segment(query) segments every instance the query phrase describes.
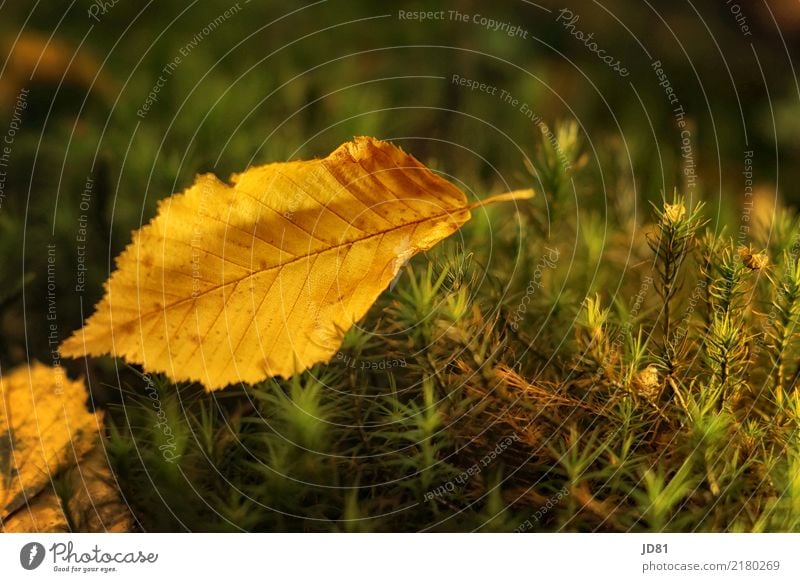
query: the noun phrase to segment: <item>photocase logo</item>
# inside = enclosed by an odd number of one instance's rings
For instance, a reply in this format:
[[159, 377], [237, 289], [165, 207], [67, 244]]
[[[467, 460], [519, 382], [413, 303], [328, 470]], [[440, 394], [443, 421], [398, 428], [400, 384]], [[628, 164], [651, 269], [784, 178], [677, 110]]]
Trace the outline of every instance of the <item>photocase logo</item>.
[[45, 549], [43, 545], [37, 542], [30, 542], [23, 546], [20, 552], [20, 562], [23, 568], [27, 570], [33, 570], [40, 566], [45, 557]]

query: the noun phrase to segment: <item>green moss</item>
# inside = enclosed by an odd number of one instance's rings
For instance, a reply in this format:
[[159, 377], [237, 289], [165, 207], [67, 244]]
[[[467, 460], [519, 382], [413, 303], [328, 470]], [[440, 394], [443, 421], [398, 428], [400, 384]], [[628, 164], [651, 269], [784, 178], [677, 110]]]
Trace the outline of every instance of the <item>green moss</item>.
[[[800, 397], [789, 379], [795, 376], [793, 353], [797, 259], [786, 249], [758, 299], [775, 305], [776, 318], [765, 318], [753, 304], [758, 273], [722, 235], [694, 240], [703, 221], [700, 205], [684, 213], [657, 209], [652, 218], [662, 234], [650, 239], [651, 262], [627, 272], [611, 307], [609, 292], [585, 277], [584, 258], [616, 252], [592, 239], [580, 242], [572, 265], [554, 257], [536, 273], [535, 262], [551, 248], [566, 256], [570, 249], [533, 228], [522, 239], [510, 229], [494, 240], [498, 247], [517, 248], [528, 281], [487, 270], [484, 253], [470, 228], [462, 245], [444, 244], [412, 262], [361, 323], [347, 334], [340, 352], [331, 362], [294, 377], [208, 395], [191, 386], [172, 386], [161, 378], [151, 381], [171, 426], [176, 460], [164, 455], [166, 442], [152, 398], [132, 387], [123, 407], [113, 408], [107, 444], [125, 494], [145, 529], [349, 531], [629, 531], [797, 531], [800, 527], [799, 465]], [[570, 300], [562, 290], [585, 286], [585, 301]], [[672, 323], [665, 325], [665, 303], [672, 308]], [[780, 384], [771, 369], [783, 361]], [[709, 294], [695, 283], [708, 280]], [[753, 351], [763, 335], [762, 354]]]

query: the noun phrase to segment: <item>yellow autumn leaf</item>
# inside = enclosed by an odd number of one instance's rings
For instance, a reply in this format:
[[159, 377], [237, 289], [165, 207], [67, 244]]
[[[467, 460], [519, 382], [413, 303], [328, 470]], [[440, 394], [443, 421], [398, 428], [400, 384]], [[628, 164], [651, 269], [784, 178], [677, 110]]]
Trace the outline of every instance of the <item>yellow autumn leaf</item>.
[[0, 519], [0, 533], [30, 533], [35, 532], [66, 533], [70, 531], [61, 500], [54, 490], [50, 488], [29, 499], [26, 504], [16, 512], [7, 517]]
[[7, 533], [46, 532], [54, 533], [69, 532], [127, 532], [132, 530], [134, 521], [130, 508], [121, 498], [104, 449], [98, 437], [97, 443], [77, 464], [68, 468], [56, 477], [70, 497], [66, 500], [51, 487], [45, 488], [14, 513], [0, 520], [0, 531]]
[[[363, 136], [341, 146], [324, 159], [267, 164], [233, 176], [229, 185], [210, 174], [200, 175], [188, 190], [161, 201], [156, 218], [134, 234], [133, 241], [117, 259], [117, 269], [106, 283], [105, 295], [84, 327], [61, 345], [62, 356], [113, 354], [150, 371], [162, 372], [175, 381], [199, 381], [212, 391], [237, 382], [254, 383], [271, 376], [289, 377], [319, 362], [329, 361], [340, 345], [344, 333], [365, 314], [406, 260], [457, 231], [470, 217], [470, 207], [463, 192], [394, 145]], [[525, 198], [534, 195], [529, 190], [492, 199]]]
[[29, 367], [23, 366], [0, 378], [0, 532], [130, 531], [133, 521], [131, 513], [120, 497], [100, 437], [102, 414], [87, 411], [87, 391], [82, 381], [70, 381], [62, 368], [35, 363]]
[[61, 367], [50, 368], [38, 362], [30, 366], [19, 367], [7, 375], [0, 376], [0, 522], [19, 509], [31, 504], [32, 500], [44, 489], [51, 488], [54, 477], [66, 468], [73, 466], [95, 445], [102, 420], [101, 413], [91, 413], [86, 409], [87, 393], [82, 381], [69, 381]]

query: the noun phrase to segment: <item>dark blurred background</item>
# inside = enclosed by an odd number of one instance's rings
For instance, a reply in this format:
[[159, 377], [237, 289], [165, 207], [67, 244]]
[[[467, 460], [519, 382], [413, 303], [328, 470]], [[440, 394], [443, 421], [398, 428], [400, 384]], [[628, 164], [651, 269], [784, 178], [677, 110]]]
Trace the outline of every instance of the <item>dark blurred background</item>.
[[[623, 188], [633, 189], [638, 201], [656, 200], [676, 188], [709, 201], [715, 219], [735, 232], [745, 221], [751, 199], [764, 211], [779, 201], [799, 202], [800, 90], [793, 62], [800, 32], [800, 4], [795, 0], [762, 2], [542, 1], [381, 2], [333, 0], [311, 3], [261, 1], [145, 2], [0, 2], [0, 137], [8, 147], [0, 200], [0, 363], [8, 365], [34, 358], [51, 363], [51, 323], [59, 340], [68, 336], [92, 310], [117, 255], [138, 226], [154, 215], [156, 201], [188, 186], [197, 172], [213, 172], [224, 178], [253, 164], [323, 155], [357, 134], [392, 140], [461, 184], [473, 198], [498, 190], [535, 185], [523, 162], [540, 138], [542, 124], [575, 119], [585, 140], [590, 180], [580, 183], [572, 203], [608, 212]], [[432, 10], [442, 18], [423, 20], [405, 13]], [[453, 81], [453, 75], [476, 82], [476, 90]], [[746, 174], [752, 164], [752, 198]], [[611, 67], [600, 56], [614, 57]]]

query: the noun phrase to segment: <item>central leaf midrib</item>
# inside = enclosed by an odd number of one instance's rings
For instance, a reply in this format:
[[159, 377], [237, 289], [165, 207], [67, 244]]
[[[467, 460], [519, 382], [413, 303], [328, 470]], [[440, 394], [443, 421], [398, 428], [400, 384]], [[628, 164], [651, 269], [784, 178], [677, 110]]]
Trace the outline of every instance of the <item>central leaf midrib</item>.
[[[229, 286], [234, 285], [253, 277], [277, 269], [281, 269], [299, 261], [347, 246], [364, 242], [372, 238], [410, 226], [438, 219], [464, 210], [469, 211], [469, 206], [464, 206], [449, 212], [444, 212], [368, 234], [359, 238], [340, 243], [304, 254], [296, 256], [286, 262], [253, 271], [237, 279], [220, 284], [189, 297], [183, 298], [152, 311], [141, 313], [133, 319], [123, 322], [123, 324], [155, 314], [162, 313], [188, 301], [193, 301], [199, 298]], [[228, 262], [223, 255], [221, 260]]]

